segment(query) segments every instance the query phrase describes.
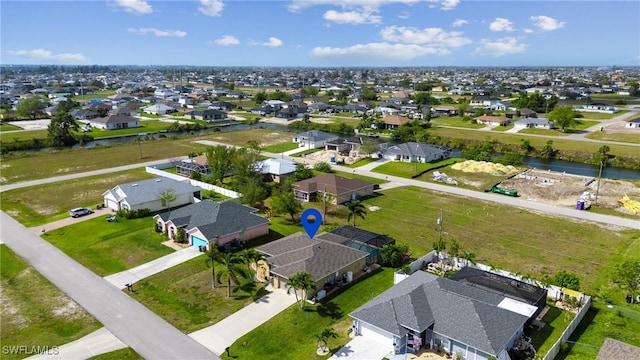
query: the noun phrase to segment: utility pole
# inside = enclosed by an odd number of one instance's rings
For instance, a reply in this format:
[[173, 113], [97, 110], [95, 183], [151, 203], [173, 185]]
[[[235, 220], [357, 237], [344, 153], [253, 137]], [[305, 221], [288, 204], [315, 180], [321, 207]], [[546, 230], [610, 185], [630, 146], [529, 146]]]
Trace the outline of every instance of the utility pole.
[[437, 221], [437, 222], [439, 226], [439, 246], [442, 242], [443, 223], [443, 210], [441, 207], [440, 211], [440, 215]]
[[595, 202], [595, 206], [599, 205], [598, 204], [598, 199], [600, 184], [602, 172], [603, 171], [604, 161], [602, 160], [601, 159], [600, 164], [599, 172], [596, 190]]
[[327, 197], [326, 187], [326, 184], [324, 185], [323, 200], [323, 213], [322, 222], [323, 226], [326, 218], [327, 204], [328, 195]]

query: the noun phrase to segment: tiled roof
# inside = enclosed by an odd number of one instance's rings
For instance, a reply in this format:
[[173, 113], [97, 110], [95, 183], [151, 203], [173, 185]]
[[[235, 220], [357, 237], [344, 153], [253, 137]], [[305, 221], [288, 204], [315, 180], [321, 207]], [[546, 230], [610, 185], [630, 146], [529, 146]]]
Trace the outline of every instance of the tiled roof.
[[398, 115], [386, 115], [382, 120], [385, 124], [394, 125], [400, 125], [411, 122], [410, 121], [407, 117], [406, 117]]

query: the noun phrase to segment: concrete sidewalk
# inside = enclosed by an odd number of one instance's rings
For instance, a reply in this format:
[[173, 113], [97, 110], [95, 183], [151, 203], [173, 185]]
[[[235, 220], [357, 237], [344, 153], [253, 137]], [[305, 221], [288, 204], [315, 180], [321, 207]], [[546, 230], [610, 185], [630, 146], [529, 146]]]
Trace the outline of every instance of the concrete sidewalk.
[[232, 345], [236, 340], [262, 324], [287, 308], [296, 302], [296, 297], [292, 294], [287, 294], [286, 290], [282, 289], [273, 289], [268, 286], [269, 294], [252, 303], [217, 323], [211, 326], [193, 333], [189, 334], [189, 336], [216, 354], [220, 355], [225, 352], [225, 348]]
[[50, 351], [50, 354], [37, 355], [27, 358], [31, 360], [51, 360], [55, 359], [78, 360], [84, 360], [102, 354], [125, 348], [128, 346], [122, 342], [107, 329], [103, 327], [79, 339], [61, 346], [57, 348], [57, 351]]
[[190, 247], [177, 251], [131, 269], [104, 277], [105, 281], [106, 280], [120, 289], [124, 289], [127, 284], [132, 284], [140, 280], [182, 263], [194, 258], [203, 254], [194, 246], [190, 246]]

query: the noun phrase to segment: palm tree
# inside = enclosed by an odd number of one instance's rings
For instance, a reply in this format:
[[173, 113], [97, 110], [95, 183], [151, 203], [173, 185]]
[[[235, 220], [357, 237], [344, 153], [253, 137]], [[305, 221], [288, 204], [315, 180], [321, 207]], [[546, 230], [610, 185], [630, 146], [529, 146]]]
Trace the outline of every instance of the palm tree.
[[212, 288], [215, 288], [216, 279], [215, 270], [215, 266], [216, 262], [219, 262], [222, 255], [219, 250], [216, 244], [214, 243], [210, 245], [210, 250], [206, 252], [206, 256], [205, 261], [206, 265], [211, 267], [212, 271], [212, 278], [211, 282], [212, 284]]
[[322, 330], [322, 332], [318, 333], [316, 336], [318, 348], [318, 352], [321, 353], [326, 354], [329, 350], [327, 346], [328, 339], [333, 338], [338, 338], [338, 335], [336, 331], [331, 327], [327, 327]]
[[475, 265], [476, 264], [475, 257], [476, 259], [476, 255], [474, 252], [470, 251], [464, 251], [462, 255], [462, 257], [465, 261], [465, 266], [469, 266], [470, 263]]
[[256, 249], [252, 248], [248, 248], [244, 250], [243, 250], [241, 254], [247, 264], [248, 271], [252, 278], [253, 280], [254, 276], [253, 272], [251, 269], [251, 264], [256, 263], [260, 260], [264, 258], [264, 255], [257, 251]]
[[[315, 288], [315, 282], [312, 277], [311, 274], [305, 271], [301, 271], [291, 276], [287, 285], [287, 294], [293, 289], [296, 297], [296, 301], [299, 302], [300, 309], [304, 308], [305, 300], [306, 302], [307, 293]], [[300, 298], [298, 298], [298, 290], [301, 290], [301, 294]]]
[[349, 212], [347, 222], [351, 221], [352, 217], [353, 219], [353, 225], [355, 228], [356, 224], [356, 217], [360, 217], [365, 220], [366, 213], [365, 206], [358, 200], [353, 200], [345, 203], [345, 206], [348, 208]]
[[227, 297], [231, 297], [231, 284], [232, 282], [236, 284], [240, 282], [240, 278], [247, 278], [248, 274], [244, 268], [244, 259], [240, 255], [233, 253], [228, 252], [222, 255], [219, 260], [223, 266], [223, 269], [219, 270], [217, 274], [216, 279], [219, 283], [224, 276], [227, 280], [227, 288], [228, 290]]

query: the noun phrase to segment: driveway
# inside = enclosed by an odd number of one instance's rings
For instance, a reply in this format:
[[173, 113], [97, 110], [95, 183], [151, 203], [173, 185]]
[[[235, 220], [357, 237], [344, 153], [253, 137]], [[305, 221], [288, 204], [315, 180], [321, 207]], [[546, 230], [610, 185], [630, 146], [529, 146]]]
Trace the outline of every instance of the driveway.
[[69, 217], [53, 222], [40, 226], [30, 228], [34, 233], [39, 234], [46, 231], [50, 231], [70, 225], [75, 223], [94, 218], [108, 215], [112, 214], [111, 209], [105, 208], [97, 210], [93, 208], [94, 213], [84, 216], [76, 218]]
[[203, 254], [194, 246], [191, 246], [167, 255], [138, 266], [134, 268], [104, 277], [104, 279], [120, 289], [124, 289], [127, 284], [134, 284], [140, 280], [180, 264]]
[[4, 212], [0, 212], [0, 237], [5, 244], [24, 260], [98, 320], [112, 333], [124, 343], [131, 347], [145, 359], [217, 359], [217, 356], [108, 282], [101, 278], [19, 223]]
[[368, 338], [361, 336], [357, 336], [348, 343], [329, 358], [329, 360], [380, 360], [391, 354], [393, 350], [392, 346], [384, 345]]
[[38, 355], [27, 358], [30, 360], [52, 360], [56, 359], [77, 360], [82, 360], [105, 353], [122, 349], [128, 347], [126, 345], [105, 328], [103, 327], [77, 340], [58, 347], [58, 352], [45, 355]]
[[294, 294], [287, 294], [286, 290], [268, 288], [270, 293], [229, 316], [214, 325], [190, 334], [189, 336], [216, 354], [221, 356], [225, 349], [241, 337], [262, 324], [295, 303], [296, 301]]

